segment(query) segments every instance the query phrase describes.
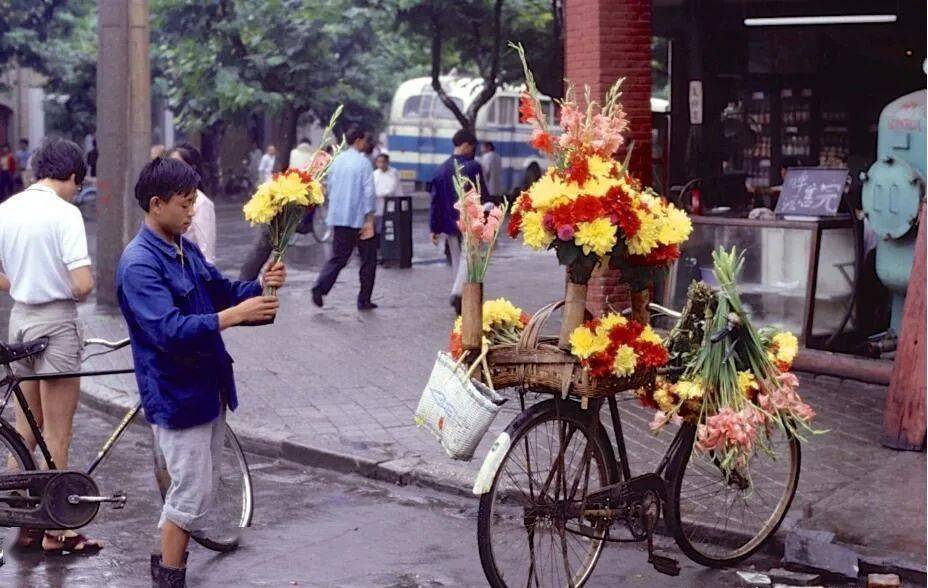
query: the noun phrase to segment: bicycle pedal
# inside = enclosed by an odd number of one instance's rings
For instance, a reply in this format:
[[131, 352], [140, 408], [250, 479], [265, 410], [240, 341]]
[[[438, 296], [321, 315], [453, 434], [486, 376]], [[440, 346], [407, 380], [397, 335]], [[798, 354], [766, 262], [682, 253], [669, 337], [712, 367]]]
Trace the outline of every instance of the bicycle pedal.
[[123, 492], [119, 491], [114, 493], [110, 499], [111, 509], [114, 510], [122, 510], [126, 505], [127, 499], [127, 495]]
[[649, 562], [653, 565], [654, 569], [660, 573], [672, 576], [678, 576], [681, 570], [680, 565], [677, 560], [667, 557], [660, 556], [652, 554], [649, 558]]

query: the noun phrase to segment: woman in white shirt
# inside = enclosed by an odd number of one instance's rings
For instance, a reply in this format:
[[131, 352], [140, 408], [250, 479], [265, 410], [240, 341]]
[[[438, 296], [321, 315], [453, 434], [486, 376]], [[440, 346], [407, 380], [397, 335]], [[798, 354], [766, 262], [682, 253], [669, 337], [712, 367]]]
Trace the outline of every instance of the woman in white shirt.
[[190, 226], [184, 236], [189, 241], [196, 244], [209, 262], [214, 265], [216, 261], [216, 222], [215, 207], [213, 201], [206, 196], [203, 190], [202, 156], [196, 148], [187, 142], [173, 148], [168, 155], [172, 158], [183, 161], [189, 165], [199, 174], [201, 179], [197, 192], [197, 197], [194, 204], [194, 215]]

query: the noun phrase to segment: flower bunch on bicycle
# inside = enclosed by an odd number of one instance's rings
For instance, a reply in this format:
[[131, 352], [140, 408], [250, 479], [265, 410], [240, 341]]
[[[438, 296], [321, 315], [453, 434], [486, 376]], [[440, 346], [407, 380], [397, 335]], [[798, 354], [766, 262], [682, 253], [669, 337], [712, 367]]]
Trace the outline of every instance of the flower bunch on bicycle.
[[[482, 315], [483, 319], [483, 335], [489, 346], [517, 344], [522, 332], [530, 317], [523, 310], [504, 298], [484, 302]], [[453, 359], [459, 359], [463, 355], [462, 340], [462, 331], [463, 319], [459, 316], [456, 320], [450, 336], [450, 351]]]
[[578, 103], [572, 88], [568, 88], [565, 99], [560, 102], [560, 134], [556, 137], [548, 127], [531, 74], [526, 65], [525, 70], [528, 91], [523, 93], [520, 104], [520, 118], [534, 126], [532, 145], [555, 161], [541, 178], [519, 196], [513, 205], [509, 229], [510, 236], [515, 238], [521, 233], [524, 243], [535, 249], [556, 248], [561, 264], [571, 266], [575, 283], [585, 283], [596, 264], [608, 255], [613, 267], [640, 268], [666, 267], [680, 256], [679, 245], [690, 236], [692, 225], [687, 215], [628, 173], [627, 164], [616, 161], [611, 156], [625, 143], [622, 133], [628, 125], [620, 100], [621, 79], [610, 89], [601, 105], [586, 97], [586, 108]]
[[619, 378], [629, 377], [639, 370], [658, 368], [668, 361], [668, 354], [661, 338], [650, 325], [646, 326], [617, 314], [608, 314], [600, 318], [589, 321], [572, 332], [570, 340], [572, 354], [579, 359], [582, 366], [589, 371], [592, 376], [599, 378], [613, 376]]
[[798, 352], [798, 341], [792, 333], [769, 328], [757, 330], [753, 327], [738, 295], [735, 280], [744, 264], [743, 254], [720, 249], [713, 254], [716, 276], [721, 286], [714, 301], [706, 307], [703, 322], [704, 333], [701, 345], [690, 354], [682, 377], [675, 382], [660, 377], [653, 389], [640, 389], [638, 395], [644, 405], [657, 409], [650, 427], [657, 432], [669, 422], [689, 421], [697, 424], [696, 449], [712, 455], [722, 471], [728, 475], [734, 470], [746, 471], [749, 460], [757, 449], [764, 449], [773, 427], [778, 427], [802, 441], [804, 433], [817, 433], [809, 426], [816, 413], [798, 394], [799, 379], [789, 371]]

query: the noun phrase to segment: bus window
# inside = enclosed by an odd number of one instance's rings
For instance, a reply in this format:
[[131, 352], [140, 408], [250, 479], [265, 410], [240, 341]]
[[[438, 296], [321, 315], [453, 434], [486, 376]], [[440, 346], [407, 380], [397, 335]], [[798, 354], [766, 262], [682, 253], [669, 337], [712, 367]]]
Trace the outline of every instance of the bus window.
[[[434, 99], [435, 107], [434, 117], [438, 119], [455, 119], [453, 112], [436, 95]], [[463, 100], [456, 98], [452, 98], [453, 101], [463, 113]]]
[[511, 96], [501, 96], [497, 98], [497, 124], [504, 126], [511, 126], [515, 125], [516, 117], [516, 98]]
[[497, 109], [496, 107], [498, 98], [494, 98], [484, 107], [486, 110], [486, 122], [489, 124], [496, 124], [497, 120], [496, 113]]
[[422, 96], [417, 95], [415, 96], [411, 96], [404, 102], [402, 114], [403, 118], [417, 118], [419, 114], [421, 100]]
[[555, 109], [555, 105], [552, 101], [548, 100], [542, 100], [542, 107], [546, 117], [549, 126], [556, 126]]

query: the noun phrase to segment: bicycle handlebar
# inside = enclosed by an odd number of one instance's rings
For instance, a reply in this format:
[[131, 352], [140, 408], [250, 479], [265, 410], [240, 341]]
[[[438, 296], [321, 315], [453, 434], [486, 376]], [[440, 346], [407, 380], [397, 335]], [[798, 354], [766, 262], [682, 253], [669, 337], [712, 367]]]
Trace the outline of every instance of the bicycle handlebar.
[[130, 338], [125, 338], [116, 342], [98, 338], [91, 338], [84, 341], [85, 346], [99, 345], [100, 346], [106, 347], [112, 350], [117, 350], [127, 346], [130, 342]]

